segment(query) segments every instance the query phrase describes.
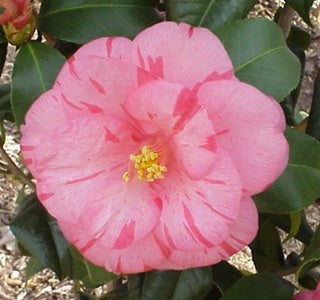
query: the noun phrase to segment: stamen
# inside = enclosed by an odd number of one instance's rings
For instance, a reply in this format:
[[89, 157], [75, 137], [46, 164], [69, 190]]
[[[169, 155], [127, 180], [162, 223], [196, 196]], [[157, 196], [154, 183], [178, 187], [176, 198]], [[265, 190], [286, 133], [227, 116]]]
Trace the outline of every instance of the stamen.
[[[145, 180], [152, 183], [156, 179], [164, 179], [164, 174], [167, 170], [167, 167], [163, 165], [160, 165], [158, 161], [159, 155], [157, 152], [153, 152], [151, 149], [144, 145], [141, 150], [140, 154], [135, 155], [131, 154], [129, 157], [136, 171], [137, 176], [139, 181]], [[129, 170], [123, 174], [123, 178], [127, 183], [130, 179], [130, 175]]]

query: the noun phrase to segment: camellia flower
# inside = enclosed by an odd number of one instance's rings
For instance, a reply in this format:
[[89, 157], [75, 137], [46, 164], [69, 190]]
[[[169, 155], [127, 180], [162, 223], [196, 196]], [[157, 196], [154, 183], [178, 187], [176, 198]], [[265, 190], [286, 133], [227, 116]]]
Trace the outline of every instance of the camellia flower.
[[232, 64], [220, 41], [209, 30], [171, 22], [163, 22], [143, 31], [132, 41], [122, 37], [101, 38], [84, 45], [65, 64], [52, 89], [41, 96], [32, 106], [21, 129], [23, 134], [21, 146], [25, 162], [37, 180], [37, 192], [40, 200], [52, 216], [56, 218], [64, 235], [89, 261], [118, 273], [133, 273], [156, 269], [182, 269], [213, 264], [229, 257], [251, 242], [257, 231], [257, 211], [250, 196], [263, 190], [277, 178], [286, 166], [288, 155], [288, 146], [283, 134], [285, 123], [281, 108], [275, 101], [250, 85], [240, 82], [234, 75]]
[[30, 0], [0, 0], [0, 8], [5, 9], [0, 15], [0, 23], [3, 27], [4, 32], [8, 41], [15, 45], [19, 45], [31, 38], [35, 30], [36, 26], [36, 22], [35, 18], [32, 13], [32, 9], [30, 4]]
[[294, 296], [294, 300], [316, 300], [320, 299], [320, 282], [319, 282], [315, 290], [308, 291], [304, 291], [300, 292]]

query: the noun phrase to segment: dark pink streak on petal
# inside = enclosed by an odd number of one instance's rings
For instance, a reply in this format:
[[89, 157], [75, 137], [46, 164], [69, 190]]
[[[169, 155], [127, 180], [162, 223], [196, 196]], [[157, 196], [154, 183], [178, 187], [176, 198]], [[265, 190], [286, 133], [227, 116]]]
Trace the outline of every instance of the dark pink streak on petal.
[[225, 130], [224, 130], [220, 132], [216, 133], [216, 136], [220, 136], [224, 134], [229, 132], [229, 130], [227, 129]]
[[151, 73], [146, 71], [143, 69], [138, 67], [137, 70], [137, 80], [138, 86], [140, 86], [144, 84], [149, 81], [154, 80], [157, 78], [152, 74]]
[[90, 82], [99, 93], [105, 95], [106, 93], [104, 89], [101, 85], [100, 83], [95, 80], [91, 78], [90, 79], [89, 78]]
[[135, 235], [135, 226], [136, 222], [133, 220], [131, 220], [129, 224], [125, 224], [122, 229], [116, 241], [113, 246], [114, 249], [118, 249], [119, 250], [127, 247], [133, 242]]
[[20, 145], [20, 149], [24, 151], [30, 151], [34, 149], [36, 148], [34, 146], [24, 145]]
[[32, 164], [33, 162], [34, 161], [30, 158], [28, 159], [24, 159], [25, 164]]
[[118, 137], [112, 133], [109, 129], [105, 127], [106, 128], [104, 128], [106, 132], [105, 137], [106, 141], [109, 141], [115, 143], [120, 143], [120, 141]]
[[196, 93], [197, 93], [200, 87], [205, 83], [213, 81], [224, 80], [231, 80], [234, 75], [233, 71], [232, 69], [220, 74], [215, 71], [214, 71], [207, 76], [204, 80], [198, 83], [193, 87], [192, 91]]
[[79, 110], [83, 110], [81, 108], [77, 106], [67, 99], [65, 95], [61, 93], [62, 100], [69, 106], [72, 108]]
[[141, 51], [139, 47], [137, 47], [137, 54], [139, 61], [140, 65], [144, 70], [145, 68], [145, 64], [144, 59], [142, 55]]
[[138, 134], [133, 133], [131, 136], [133, 141], [139, 143], [143, 140], [143, 137], [136, 135]]
[[76, 57], [72, 56], [68, 59], [67, 63], [69, 68], [70, 73], [75, 77], [78, 79], [81, 79], [75, 70], [73, 63], [74, 63], [75, 59], [75, 58]]
[[166, 225], [164, 223], [163, 227], [164, 229], [164, 233], [167, 241], [169, 245], [172, 249], [177, 249], [170, 234], [168, 229]]
[[67, 180], [66, 184], [70, 185], [68, 184], [73, 184], [85, 181], [92, 179], [96, 177], [102, 173], [103, 173], [103, 171], [99, 171], [99, 172], [94, 173], [88, 176], [87, 176], [80, 178], [68, 181]]
[[211, 184], [218, 184], [223, 185], [227, 184], [222, 180], [214, 179], [203, 178], [205, 179], [202, 179], [202, 180]]
[[144, 271], [145, 272], [147, 272], [153, 270], [154, 268], [144, 262], [143, 261]]
[[112, 172], [118, 169], [124, 165], [124, 163], [120, 163], [110, 168], [110, 172]]
[[115, 37], [108, 37], [106, 41], [107, 57], [109, 57], [110, 59], [112, 50], [112, 45], [114, 38]]
[[214, 245], [204, 237], [200, 231], [197, 227], [194, 221], [193, 217], [191, 213], [185, 204], [183, 202], [184, 216], [185, 218], [189, 227], [193, 234], [199, 242], [201, 242], [204, 246], [208, 248], [212, 248]]
[[151, 73], [155, 74], [156, 75], [161, 78], [164, 78], [163, 62], [163, 58], [160, 56], [155, 58], [155, 60], [150, 56], [148, 56], [149, 69]]
[[54, 195], [54, 193], [41, 193], [43, 194], [39, 194], [38, 197], [41, 201], [45, 201]]
[[189, 39], [192, 37], [194, 30], [194, 29], [191, 25], [188, 31], [188, 35]]
[[96, 243], [97, 239], [94, 238], [94, 239], [89, 240], [83, 247], [79, 248], [80, 252], [84, 253], [85, 252], [89, 249]]
[[244, 245], [248, 244], [246, 243], [241, 240], [237, 238], [232, 235], [231, 234], [231, 238], [240, 244], [244, 246]]
[[208, 203], [204, 201], [202, 201], [204, 205], [205, 205], [211, 209], [209, 210], [211, 210], [215, 213], [224, 218], [228, 221], [230, 222], [234, 222], [234, 220], [225, 215], [221, 213], [215, 209]]
[[212, 135], [207, 138], [206, 144], [199, 146], [200, 147], [208, 150], [209, 151], [213, 152], [215, 153], [217, 149], [215, 138], [215, 137], [216, 136]]
[[168, 258], [171, 254], [171, 250], [167, 247], [159, 240], [154, 236], [155, 243], [156, 243], [160, 250], [162, 254], [165, 258]]
[[153, 119], [156, 115], [149, 112], [148, 111], [148, 115], [149, 119]]
[[121, 258], [119, 255], [117, 263], [116, 270], [117, 273], [121, 273], [122, 267]]
[[92, 113], [102, 113], [103, 111], [101, 107], [95, 105], [82, 101], [81, 102], [82, 104], [87, 107], [88, 110]]
[[162, 199], [159, 197], [157, 197], [153, 199], [154, 202], [160, 211], [162, 211], [163, 206]]
[[232, 255], [238, 251], [235, 249], [229, 244], [225, 241], [223, 242], [219, 245], [219, 246], [225, 250], [229, 255]]
[[174, 116], [180, 116], [179, 120], [178, 120], [174, 126], [173, 131], [182, 130], [185, 124], [192, 118], [194, 114], [198, 111], [199, 107], [197, 104], [197, 98], [192, 94], [190, 90], [186, 88], [184, 88], [179, 95], [177, 99], [173, 113]]

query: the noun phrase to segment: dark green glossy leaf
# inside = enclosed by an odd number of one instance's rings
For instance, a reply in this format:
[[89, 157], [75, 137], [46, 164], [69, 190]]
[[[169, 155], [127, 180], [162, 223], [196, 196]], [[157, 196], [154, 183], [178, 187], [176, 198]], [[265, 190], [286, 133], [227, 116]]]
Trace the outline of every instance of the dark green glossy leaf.
[[309, 13], [310, 13], [310, 10], [314, 1], [315, 0], [285, 0], [291, 7], [295, 9], [307, 24], [311, 25]]
[[174, 300], [184, 300], [203, 299], [210, 291], [213, 285], [213, 281], [212, 272], [210, 267], [199, 268], [189, 269], [182, 271], [178, 281], [173, 295], [171, 299]]
[[311, 36], [307, 31], [300, 27], [293, 25], [290, 30], [289, 35], [287, 39], [287, 43], [290, 44], [295, 45], [295, 46], [305, 50], [308, 48], [309, 48], [311, 41]]
[[27, 263], [26, 269], [25, 270], [26, 274], [26, 278], [29, 279], [34, 275], [39, 272], [45, 268], [36, 257], [30, 257], [30, 258]]
[[[306, 216], [304, 210], [300, 211], [300, 217], [301, 221], [299, 229], [296, 235], [295, 234], [295, 238], [306, 244], [310, 243], [313, 236], [313, 232], [310, 226], [307, 221]], [[286, 232], [289, 233], [291, 228], [291, 223], [290, 218], [288, 214], [268, 214], [267, 217], [272, 223]]]
[[219, 262], [221, 263], [216, 264], [211, 267], [212, 271], [213, 281], [214, 283], [222, 294], [228, 290], [236, 281], [243, 277], [243, 274], [236, 268], [225, 261]]
[[39, 18], [39, 24], [41, 31], [63, 40], [79, 44], [85, 43], [93, 39], [103, 36], [125, 36], [131, 38], [144, 29], [160, 21], [160, 18], [155, 8], [157, 3], [153, 0], [43, 0]]
[[144, 279], [145, 276], [144, 273], [140, 273], [138, 274], [129, 274], [128, 277], [128, 282], [127, 284], [130, 297], [130, 300], [140, 300], [141, 298], [142, 291]]
[[218, 27], [236, 20], [244, 18], [255, 4], [259, 1], [255, 0], [192, 0], [188, 1], [182, 0], [167, 0], [167, 8], [168, 20], [172, 20], [178, 22], [184, 22], [195, 26], [206, 27], [212, 30], [218, 28]]
[[305, 66], [306, 56], [303, 50], [302, 49], [291, 44], [292, 45], [289, 45], [290, 50], [296, 55], [300, 62], [301, 66], [301, 70], [299, 83], [297, 87], [281, 102], [281, 105], [285, 114], [287, 124], [292, 126], [296, 125], [300, 123], [300, 120], [297, 120], [296, 115], [297, 110], [296, 107], [300, 92], [303, 78], [304, 74], [304, 70]]
[[304, 258], [304, 259], [297, 273], [297, 278], [304, 276], [309, 269], [315, 265], [319, 265], [320, 263], [320, 226], [318, 226], [311, 242], [305, 249], [303, 254]]
[[249, 245], [252, 251], [253, 259], [255, 266], [258, 272], [276, 272], [284, 266], [284, 260], [283, 251], [279, 234], [278, 230], [276, 228], [271, 222], [260, 216], [259, 225], [259, 230], [257, 235], [253, 242]]
[[233, 63], [236, 76], [241, 80], [255, 86], [262, 91], [280, 101], [286, 96], [298, 85], [300, 76], [300, 63], [293, 53], [287, 47], [282, 33], [279, 28], [275, 23], [262, 18], [257, 18], [238, 21], [226, 26], [219, 28], [216, 32], [221, 40], [230, 56]]
[[[12, 231], [23, 247], [45, 267], [52, 269], [61, 279], [67, 275], [65, 270], [61, 265], [60, 259], [64, 258], [59, 256], [61, 253], [65, 253], [64, 247], [69, 246], [62, 236], [54, 237], [52, 236], [58, 233], [53, 231], [49, 223], [52, 218], [48, 216], [44, 208], [33, 193], [32, 195], [27, 196], [22, 205], [19, 213], [10, 226]], [[59, 244], [55, 243], [59, 242]]]
[[97, 287], [105, 283], [115, 279], [117, 277], [115, 274], [107, 272], [104, 268], [95, 265], [90, 262], [83, 257], [75, 247], [71, 246], [70, 250], [72, 258], [72, 278], [75, 279], [81, 280], [86, 287], [93, 288]]
[[1, 42], [0, 40], [0, 74], [2, 73], [3, 69], [6, 59], [7, 50], [8, 44], [5, 42]]
[[312, 136], [318, 140], [320, 141], [320, 72], [318, 72], [314, 85], [314, 90], [311, 108], [309, 116], [308, 124], [306, 129], [306, 133]]
[[13, 117], [12, 112], [10, 100], [11, 86], [8, 82], [7, 84], [1, 84], [0, 87], [0, 122], [4, 120], [5, 119], [12, 121], [13, 121]]
[[111, 291], [99, 298], [99, 300], [131, 300], [129, 294], [128, 287], [127, 289], [127, 284], [124, 284], [117, 286]]
[[259, 274], [255, 275], [249, 276], [244, 277], [235, 283], [225, 294], [220, 300], [251, 299], [268, 300], [272, 299], [283, 300], [292, 300], [294, 290], [294, 286], [287, 281], [276, 275], [270, 274]]
[[315, 168], [320, 170], [320, 142], [313, 138], [301, 132], [293, 130], [288, 128], [285, 133], [290, 145], [289, 160], [290, 163], [298, 165], [302, 165]]
[[21, 47], [20, 51], [18, 52], [14, 66], [12, 78], [12, 85], [11, 102], [14, 116], [17, 124], [22, 124], [24, 120], [24, 116], [31, 105], [40, 95], [52, 87], [55, 79], [65, 60], [63, 56], [57, 51], [47, 45], [36, 42], [29, 42]]
[[142, 299], [153, 299], [157, 298], [158, 300], [162, 300], [171, 299], [172, 296], [175, 290], [175, 288], [180, 276], [181, 271], [153, 271], [152, 272], [148, 272], [145, 276], [142, 294]]
[[260, 212], [287, 213], [300, 210], [312, 204], [316, 199], [320, 197], [320, 187], [319, 183], [320, 177], [320, 144], [318, 141], [307, 135], [288, 128], [286, 133], [290, 146], [290, 152], [289, 163], [283, 174], [278, 179], [268, 190], [256, 196], [255, 199], [257, 205]]
[[320, 170], [302, 165], [289, 164], [284, 172], [268, 190], [254, 197], [255, 202], [258, 208], [259, 212], [284, 213], [289, 213], [294, 211], [298, 211], [312, 204], [316, 199], [320, 197]]

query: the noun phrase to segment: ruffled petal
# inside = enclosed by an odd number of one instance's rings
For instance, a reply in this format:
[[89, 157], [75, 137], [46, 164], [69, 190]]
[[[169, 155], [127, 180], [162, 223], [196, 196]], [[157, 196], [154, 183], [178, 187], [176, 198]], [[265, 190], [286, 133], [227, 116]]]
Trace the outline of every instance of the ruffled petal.
[[204, 251], [220, 244], [229, 234], [229, 228], [237, 216], [241, 193], [240, 181], [231, 160], [224, 154], [218, 154], [210, 173], [200, 180], [196, 181], [190, 179], [178, 170], [169, 172], [165, 178], [154, 187], [163, 201], [163, 210], [161, 220], [155, 230], [157, 237], [170, 248], [188, 252], [193, 252]]
[[135, 89], [141, 84], [141, 80], [145, 82], [152, 79], [151, 75], [139, 68], [119, 60], [103, 58], [94, 56], [84, 57], [76, 59], [70, 58], [60, 72], [56, 81], [54, 89], [60, 89], [62, 101], [64, 105], [66, 113], [69, 119], [75, 118], [80, 115], [85, 115], [90, 114], [96, 116], [106, 113], [110, 113], [123, 117], [124, 114], [122, 106], [128, 94], [131, 90]]
[[230, 257], [252, 241], [256, 234], [258, 229], [258, 216], [256, 208], [251, 198], [247, 196], [244, 196], [241, 201], [240, 205], [239, 214], [236, 220], [230, 227], [230, 233], [228, 237], [218, 245], [213, 248], [191, 253], [175, 250], [171, 250], [171, 256], [161, 265], [156, 268], [161, 269], [183, 269], [187, 268], [211, 265], [219, 262]]
[[220, 81], [213, 83], [207, 83], [201, 87], [197, 95], [202, 106], [207, 109], [208, 114], [214, 125], [216, 136], [217, 147], [222, 147], [230, 156], [233, 160], [241, 177], [243, 188], [251, 195], [258, 193], [267, 188], [283, 171], [288, 161], [288, 145], [283, 133], [285, 126], [285, 121], [283, 113], [278, 103], [255, 88], [247, 84], [237, 81]]
[[198, 83], [221, 79], [229, 79], [233, 77], [233, 69], [232, 64], [221, 42], [208, 29], [202, 28], [195, 28], [183, 23], [178, 24], [171, 22], [162, 22], [151, 27], [143, 31], [134, 39], [134, 43], [138, 46], [140, 66], [150, 72], [167, 81], [180, 83], [189, 88], [195, 87]]

